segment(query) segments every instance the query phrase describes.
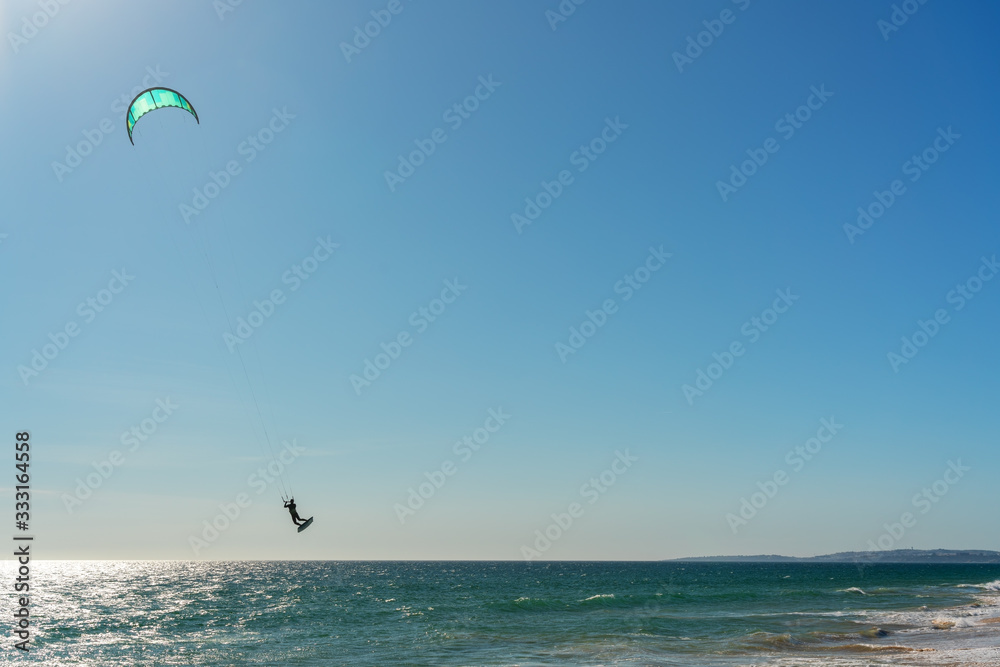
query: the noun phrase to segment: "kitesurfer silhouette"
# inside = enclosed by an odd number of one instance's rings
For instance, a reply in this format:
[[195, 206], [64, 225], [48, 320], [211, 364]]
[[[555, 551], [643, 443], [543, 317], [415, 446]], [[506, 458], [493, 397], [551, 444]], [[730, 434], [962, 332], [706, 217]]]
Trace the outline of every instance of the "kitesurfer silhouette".
[[283, 506], [289, 510], [293, 523], [298, 526], [305, 522], [298, 514], [296, 509], [296, 505], [293, 498], [291, 498], [285, 502]]

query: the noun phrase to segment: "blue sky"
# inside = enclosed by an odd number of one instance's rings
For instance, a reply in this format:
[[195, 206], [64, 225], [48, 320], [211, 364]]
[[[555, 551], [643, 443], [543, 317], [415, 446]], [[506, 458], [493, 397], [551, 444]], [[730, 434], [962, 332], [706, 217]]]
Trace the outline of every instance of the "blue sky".
[[[32, 529], [51, 558], [649, 559], [735, 553], [811, 554], [864, 548], [908, 511], [918, 519], [892, 546], [1000, 549], [995, 511], [998, 281], [988, 281], [960, 310], [952, 291], [983, 274], [1000, 247], [995, 215], [997, 8], [988, 2], [927, 2], [889, 33], [893, 3], [585, 2], [563, 21], [552, 22], [560, 3], [400, 2], [387, 25], [348, 58], [342, 47], [391, 3], [243, 3], [220, 14], [213, 2], [67, 4], [34, 32], [24, 26], [40, 5], [16, 0], [3, 5], [1, 176], [5, 206], [0, 241], [3, 429], [32, 432]], [[276, 450], [293, 439], [304, 451], [285, 471], [304, 516], [317, 516], [309, 532], [294, 533], [275, 484], [259, 490], [249, 478], [272, 459], [261, 432], [266, 427]], [[121, 105], [145, 82], [184, 92], [201, 121], [171, 108], [141, 118], [130, 146]], [[284, 300], [234, 355], [222, 340], [229, 325], [277, 289]], [[942, 308], [948, 320], [908, 363], [893, 367], [888, 358]], [[401, 332], [412, 341], [368, 387], [351, 382]], [[232, 162], [234, 176], [188, 225], [179, 210]], [[19, 371], [69, 323], [80, 329], [36, 377]], [[861, 235], [844, 232], [897, 179], [905, 190]], [[844, 427], [801, 466], [785, 458], [832, 418]], [[438, 131], [434, 152], [391, 189], [385, 174]], [[571, 355], [556, 349], [610, 298], [606, 322]], [[511, 222], [519, 214], [566, 170], [562, 191], [529, 226]], [[789, 480], [733, 530], [742, 503], [782, 470]], [[117, 450], [122, 462], [78, 505], [66, 499]], [[476, 451], [452, 446], [486, 424], [492, 410], [511, 415]], [[290, 273], [317, 249], [318, 239], [338, 246], [296, 289]], [[720, 197], [719, 185], [749, 157], [768, 157], [735, 193]], [[214, 540], [203, 528], [243, 492], [251, 502]], [[969, 470], [948, 480], [926, 514], [913, 500], [958, 461]], [[122, 444], [121, 435], [155, 416], [166, 418], [134, 452]], [[766, 330], [752, 331], [782, 290], [796, 299]], [[434, 308], [449, 280], [458, 296], [425, 328], [419, 308]], [[429, 476], [445, 482], [412, 513], [401, 510]], [[736, 341], [745, 349], [723, 373], [709, 365]], [[624, 277], [662, 263], [626, 301]], [[67, 148], [102, 140], [68, 172]], [[916, 180], [906, 163], [929, 148], [933, 161]], [[614, 486], [582, 488], [617, 460]], [[578, 151], [603, 134], [615, 139], [591, 160]], [[700, 35], [704, 48], [679, 68], [675, 56]], [[92, 320], [77, 304], [114, 297]], [[690, 393], [701, 371], [718, 376], [700, 396]], [[122, 270], [132, 278], [118, 294], [101, 294]], [[446, 111], [463, 102], [471, 109], [458, 128]], [[550, 527], [577, 502], [571, 527]], [[793, 135], [777, 121], [799, 112]], [[671, 257], [646, 265], [652, 248]], [[154, 412], [168, 397], [176, 410]]]

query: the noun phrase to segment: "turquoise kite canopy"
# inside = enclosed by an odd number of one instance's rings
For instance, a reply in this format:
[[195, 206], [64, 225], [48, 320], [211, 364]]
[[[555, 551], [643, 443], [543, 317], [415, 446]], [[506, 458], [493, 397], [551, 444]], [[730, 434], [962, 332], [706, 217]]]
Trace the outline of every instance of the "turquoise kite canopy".
[[184, 109], [193, 115], [198, 123], [200, 123], [197, 113], [187, 99], [176, 91], [167, 88], [155, 87], [141, 92], [135, 97], [129, 107], [127, 115], [127, 128], [130, 141], [134, 146], [133, 129], [137, 121], [146, 114], [157, 109], [168, 107], [174, 107]]

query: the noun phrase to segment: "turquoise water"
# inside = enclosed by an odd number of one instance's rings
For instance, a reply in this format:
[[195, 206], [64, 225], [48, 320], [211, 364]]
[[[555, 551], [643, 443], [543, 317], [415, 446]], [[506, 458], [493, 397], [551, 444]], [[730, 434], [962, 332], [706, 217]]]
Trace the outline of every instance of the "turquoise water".
[[[981, 622], [1000, 615], [1000, 566], [648, 563], [407, 562], [88, 562], [37, 563], [34, 600], [35, 646], [27, 662], [38, 664], [139, 665], [762, 665], [999, 664], [1000, 626]], [[966, 661], [944, 660], [959, 649]]]

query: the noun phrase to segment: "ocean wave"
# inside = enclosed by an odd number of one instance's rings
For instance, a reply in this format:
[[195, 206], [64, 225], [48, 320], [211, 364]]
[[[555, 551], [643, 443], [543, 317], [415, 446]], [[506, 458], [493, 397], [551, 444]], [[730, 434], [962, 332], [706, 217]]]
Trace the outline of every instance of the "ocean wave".
[[679, 605], [691, 597], [684, 594], [668, 594], [658, 593], [623, 595], [611, 593], [600, 593], [574, 600], [568, 599], [528, 597], [523, 596], [512, 600], [486, 603], [488, 607], [508, 612], [542, 612], [585, 613], [592, 610], [610, 608], [620, 610], [624, 613], [640, 615], [661, 613], [671, 609], [677, 609]]
[[1000, 592], [1000, 580], [995, 580], [995, 581], [979, 584], [959, 584], [954, 587], [958, 588], [970, 588], [995, 592]]
[[558, 601], [548, 599], [527, 597], [521, 596], [508, 605], [502, 603], [498, 606], [509, 611], [546, 611], [561, 610], [565, 609], [565, 604]]
[[858, 593], [862, 595], [868, 595], [865, 591], [860, 588], [856, 587], [850, 587], [850, 588], [839, 590], [836, 592], [845, 593]]
[[897, 631], [905, 633], [917, 633], [973, 627], [984, 623], [996, 623], [985, 619], [996, 615], [996, 607], [976, 605], [943, 609], [933, 609], [925, 608], [909, 611], [872, 611], [867, 616], [874, 624], [898, 626]]
[[976, 615], [970, 614], [964, 617], [946, 616], [937, 616], [931, 620], [931, 624], [935, 629], [942, 630], [947, 630], [955, 628], [963, 628], [970, 627], [977, 625], [977, 621], [968, 618]]
[[875, 627], [870, 629], [862, 631], [859, 633], [862, 637], [874, 639], [875, 638], [881, 638], [892, 634], [888, 631], [878, 627]]

